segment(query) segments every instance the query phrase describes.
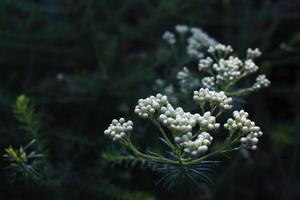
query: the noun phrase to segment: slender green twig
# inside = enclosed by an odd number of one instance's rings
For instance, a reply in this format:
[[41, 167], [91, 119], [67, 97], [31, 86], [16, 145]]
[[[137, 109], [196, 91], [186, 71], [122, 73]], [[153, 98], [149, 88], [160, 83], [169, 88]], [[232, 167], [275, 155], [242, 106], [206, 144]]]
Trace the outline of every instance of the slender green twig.
[[152, 118], [151, 119], [152, 123], [157, 127], [164, 138], [168, 146], [173, 150], [175, 149], [175, 147], [171, 141], [170, 141], [165, 132], [158, 121], [156, 119]]
[[227, 90], [237, 82], [249, 74], [247, 73], [243, 72], [245, 73], [243, 73], [237, 78], [230, 82], [224, 87], [224, 91], [227, 92]]
[[162, 162], [172, 164], [178, 164], [178, 162], [173, 160], [162, 157], [159, 157], [145, 154], [141, 152], [132, 144], [131, 140], [127, 140], [126, 143], [123, 144], [128, 148], [134, 153], [137, 155], [149, 160], [160, 162]]
[[235, 91], [237, 92], [227, 92], [226, 94], [230, 96], [238, 96], [251, 92], [255, 90], [255, 89], [251, 87], [249, 88], [242, 89]]

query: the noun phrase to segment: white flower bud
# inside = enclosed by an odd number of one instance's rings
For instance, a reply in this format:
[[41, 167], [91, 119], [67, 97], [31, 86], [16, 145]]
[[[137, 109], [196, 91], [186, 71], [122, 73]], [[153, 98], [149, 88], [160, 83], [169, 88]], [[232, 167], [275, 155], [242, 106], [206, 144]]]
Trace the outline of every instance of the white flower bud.
[[168, 44], [173, 45], [176, 43], [176, 39], [174, 34], [172, 32], [168, 31], [166, 31], [163, 35], [162, 37]]
[[113, 139], [113, 141], [118, 140], [119, 140], [122, 138], [127, 136], [127, 133], [131, 132], [133, 129], [133, 122], [130, 120], [126, 122], [127, 121], [123, 118], [118, 119], [120, 120], [114, 119], [113, 119], [111, 124], [110, 125], [104, 132], [105, 135]]

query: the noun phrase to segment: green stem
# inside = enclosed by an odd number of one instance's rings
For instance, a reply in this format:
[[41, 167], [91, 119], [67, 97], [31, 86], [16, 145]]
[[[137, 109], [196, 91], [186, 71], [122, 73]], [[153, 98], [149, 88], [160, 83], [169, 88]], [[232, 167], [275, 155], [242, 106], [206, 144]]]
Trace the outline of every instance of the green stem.
[[242, 73], [244, 74], [241, 74], [238, 78], [234, 80], [224, 87], [224, 91], [226, 92], [230, 87], [243, 78], [249, 74], [245, 73]]
[[241, 89], [235, 92], [226, 92], [226, 95], [231, 96], [239, 96], [249, 92], [251, 92], [255, 90], [254, 88], [250, 87], [251, 88]]
[[191, 165], [196, 164], [213, 156], [220, 154], [223, 149], [220, 149], [220, 150], [210, 153], [197, 159], [193, 160], [189, 162], [183, 163], [186, 165]]
[[159, 157], [145, 154], [141, 152], [134, 146], [130, 140], [127, 140], [126, 143], [123, 144], [128, 148], [135, 154], [138, 156], [142, 157], [143, 158], [159, 162], [162, 162], [172, 164], [178, 164], [178, 162], [173, 160], [168, 159], [163, 157]]
[[227, 142], [218, 150], [214, 152], [212, 152], [197, 159], [187, 162], [183, 163], [186, 165], [192, 165], [198, 163], [211, 157], [214, 156], [220, 155], [228, 152], [235, 151], [242, 148], [239, 148], [241, 147], [235, 148], [230, 147], [235, 144], [237, 142], [238, 138], [237, 138], [233, 140], [231, 140], [233, 141], [228, 144]]
[[151, 120], [156, 127], [157, 127], [164, 138], [169, 148], [171, 148], [173, 151], [175, 148], [175, 147], [169, 139], [163, 129], [160, 124], [156, 119], [152, 118], [151, 119]]
[[200, 109], [202, 113], [200, 114], [204, 114], [205, 110], [205, 102], [201, 102], [200, 105]]
[[220, 109], [218, 113], [216, 114], [216, 118], [217, 118], [222, 114], [223, 110], [224, 109]]

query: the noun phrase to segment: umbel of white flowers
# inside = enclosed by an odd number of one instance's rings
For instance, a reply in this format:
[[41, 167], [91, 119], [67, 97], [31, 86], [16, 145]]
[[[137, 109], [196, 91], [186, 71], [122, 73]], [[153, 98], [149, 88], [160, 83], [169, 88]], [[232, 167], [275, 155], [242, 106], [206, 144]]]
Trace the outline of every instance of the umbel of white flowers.
[[146, 118], [147, 118], [153, 114], [156, 112], [154, 111], [160, 111], [163, 106], [167, 106], [169, 103], [167, 99], [167, 96], [159, 94], [155, 95], [157, 96], [151, 96], [145, 99], [140, 99], [138, 100], [138, 104], [135, 108], [135, 113], [141, 117]]
[[174, 34], [172, 32], [168, 31], [166, 31], [163, 35], [162, 37], [165, 41], [171, 45], [172, 45], [176, 43], [176, 39]]
[[[185, 37], [186, 39], [187, 46], [186, 47], [186, 53], [190, 56], [194, 58], [198, 58], [198, 59], [203, 57], [203, 53], [202, 53], [204, 49], [210, 46], [213, 46], [217, 44], [216, 40], [212, 38], [200, 28], [198, 27], [191, 27], [184, 25], [175, 25], [175, 30], [179, 36], [180, 37]], [[176, 37], [175, 33], [169, 31], [165, 31], [162, 37], [169, 45], [175, 45], [176, 41]]]
[[105, 135], [113, 139], [113, 141], [122, 139], [123, 138], [127, 136], [127, 134], [133, 130], [133, 122], [129, 120], [130, 121], [125, 121], [125, 119], [123, 118], [118, 119], [120, 120], [114, 119], [113, 119], [111, 124], [110, 125], [104, 132]]
[[251, 147], [254, 151], [257, 147], [256, 145], [258, 142], [258, 137], [262, 136], [262, 132], [259, 127], [254, 124], [256, 123], [248, 119], [248, 113], [243, 110], [240, 111], [234, 111], [233, 114], [233, 119], [231, 118], [228, 119], [226, 124], [224, 124], [224, 127], [229, 130], [233, 132], [237, 130], [241, 131], [242, 136], [240, 139], [242, 145]]
[[[216, 116], [213, 115], [213, 110], [209, 111], [203, 111], [202, 115], [198, 113], [193, 114], [185, 111], [180, 107], [174, 108], [169, 102], [167, 96], [158, 93], [157, 95], [138, 100], [138, 104], [135, 108], [135, 113], [142, 118], [148, 119], [158, 126], [159, 128], [161, 123], [165, 128], [169, 129], [172, 136], [172, 141], [176, 143], [169, 146], [179, 145], [185, 155], [193, 158], [202, 155], [207, 152], [209, 147], [212, 143], [213, 139], [212, 133], [213, 133], [220, 128], [220, 124], [216, 122]], [[230, 135], [234, 134], [237, 135], [235, 142], [239, 142], [241, 147], [250, 148], [254, 150], [257, 148], [258, 139], [262, 134], [260, 128], [252, 121], [248, 119], [248, 113], [243, 110], [233, 112], [233, 118], [229, 118], [223, 127], [229, 131]], [[231, 108], [232, 99], [226, 96], [224, 92], [209, 91], [211, 90], [201, 88], [199, 91], [194, 91], [194, 100], [203, 105], [207, 103], [211, 105], [211, 110], [214, 106], [219, 107], [221, 112], [222, 112]], [[104, 134], [116, 141], [125, 138], [130, 140], [130, 133], [132, 130], [133, 125], [132, 121], [126, 121], [123, 117], [118, 120], [114, 119]], [[164, 132], [162, 128], [159, 129]]]
[[175, 142], [180, 145], [185, 153], [190, 155], [192, 156], [196, 156], [201, 155], [208, 151], [208, 147], [210, 146], [212, 141], [213, 141], [213, 137], [207, 132], [202, 132], [198, 135], [196, 140], [193, 141], [192, 139], [193, 135], [192, 132], [188, 132], [181, 137], [175, 137]]
[[219, 92], [211, 91], [209, 89], [205, 88], [206, 89], [202, 88], [198, 91], [194, 91], [194, 94], [193, 99], [201, 104], [205, 104], [203, 103], [208, 102], [213, 106], [214, 105], [219, 105], [221, 108], [226, 109], [230, 109], [232, 108], [231, 101], [232, 103], [232, 98], [226, 96], [224, 92], [223, 91]]
[[[238, 83], [242, 79], [249, 75], [257, 72], [260, 68], [255, 64], [254, 59], [262, 54], [257, 48], [253, 50], [248, 48], [246, 59], [244, 60], [232, 55], [233, 51], [232, 46], [227, 46], [220, 44], [214, 46], [210, 46], [207, 51], [208, 52], [208, 56], [199, 60], [198, 69], [204, 76], [201, 80], [202, 87], [217, 91], [223, 91], [229, 95], [231, 87]], [[242, 88], [239, 90], [234, 91], [240, 95], [266, 87], [270, 84], [270, 81], [262, 74], [257, 76], [256, 81], [251, 87], [246, 88]], [[186, 80], [191, 79], [192, 76], [188, 73], [186, 73], [190, 71], [185, 66], [182, 71], [179, 71], [177, 77], [182, 84]]]

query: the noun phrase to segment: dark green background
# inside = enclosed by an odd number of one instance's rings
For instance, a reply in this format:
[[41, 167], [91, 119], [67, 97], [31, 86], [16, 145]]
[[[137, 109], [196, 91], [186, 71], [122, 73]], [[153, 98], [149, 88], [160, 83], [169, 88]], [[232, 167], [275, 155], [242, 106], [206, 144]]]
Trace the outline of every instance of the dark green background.
[[[101, 152], [111, 145], [111, 141], [103, 137], [103, 132], [113, 118], [123, 116], [133, 117], [133, 110], [138, 98], [144, 97], [150, 94], [154, 80], [162, 75], [163, 68], [172, 68], [174, 61], [170, 61], [160, 54], [162, 40], [161, 35], [166, 30], [173, 30], [174, 25], [181, 24], [201, 27], [213, 37], [222, 43], [232, 45], [242, 56], [248, 47], [259, 47], [263, 53], [258, 62], [262, 70], [270, 78], [272, 85], [263, 91], [247, 96], [244, 105], [246, 109], [262, 128], [265, 133], [259, 145], [259, 149], [246, 159], [238, 155], [222, 164], [219, 168], [213, 193], [214, 199], [230, 200], [239, 199], [247, 200], [254, 199], [300, 199], [299, 163], [300, 83], [300, 1], [296, 0], [209, 0], [52, 0], [0, 0], [0, 140], [1, 154], [8, 145], [20, 146], [27, 143], [18, 127], [11, 111], [16, 98], [20, 93], [29, 96], [39, 112], [43, 125], [43, 133], [47, 142], [49, 167], [46, 171], [47, 180], [43, 183], [16, 184], [10, 185], [6, 171], [2, 168], [8, 164], [0, 159], [0, 199], [152, 199], [182, 199], [173, 191], [166, 191], [155, 185], [158, 175], [148, 170], [137, 168], [129, 169], [121, 165], [114, 167], [101, 160]], [[143, 145], [154, 143], [156, 137], [141, 132], [138, 137]], [[64, 73], [64, 80], [60, 81], [56, 78], [60, 73]], [[140, 122], [141, 128], [145, 122]]]

